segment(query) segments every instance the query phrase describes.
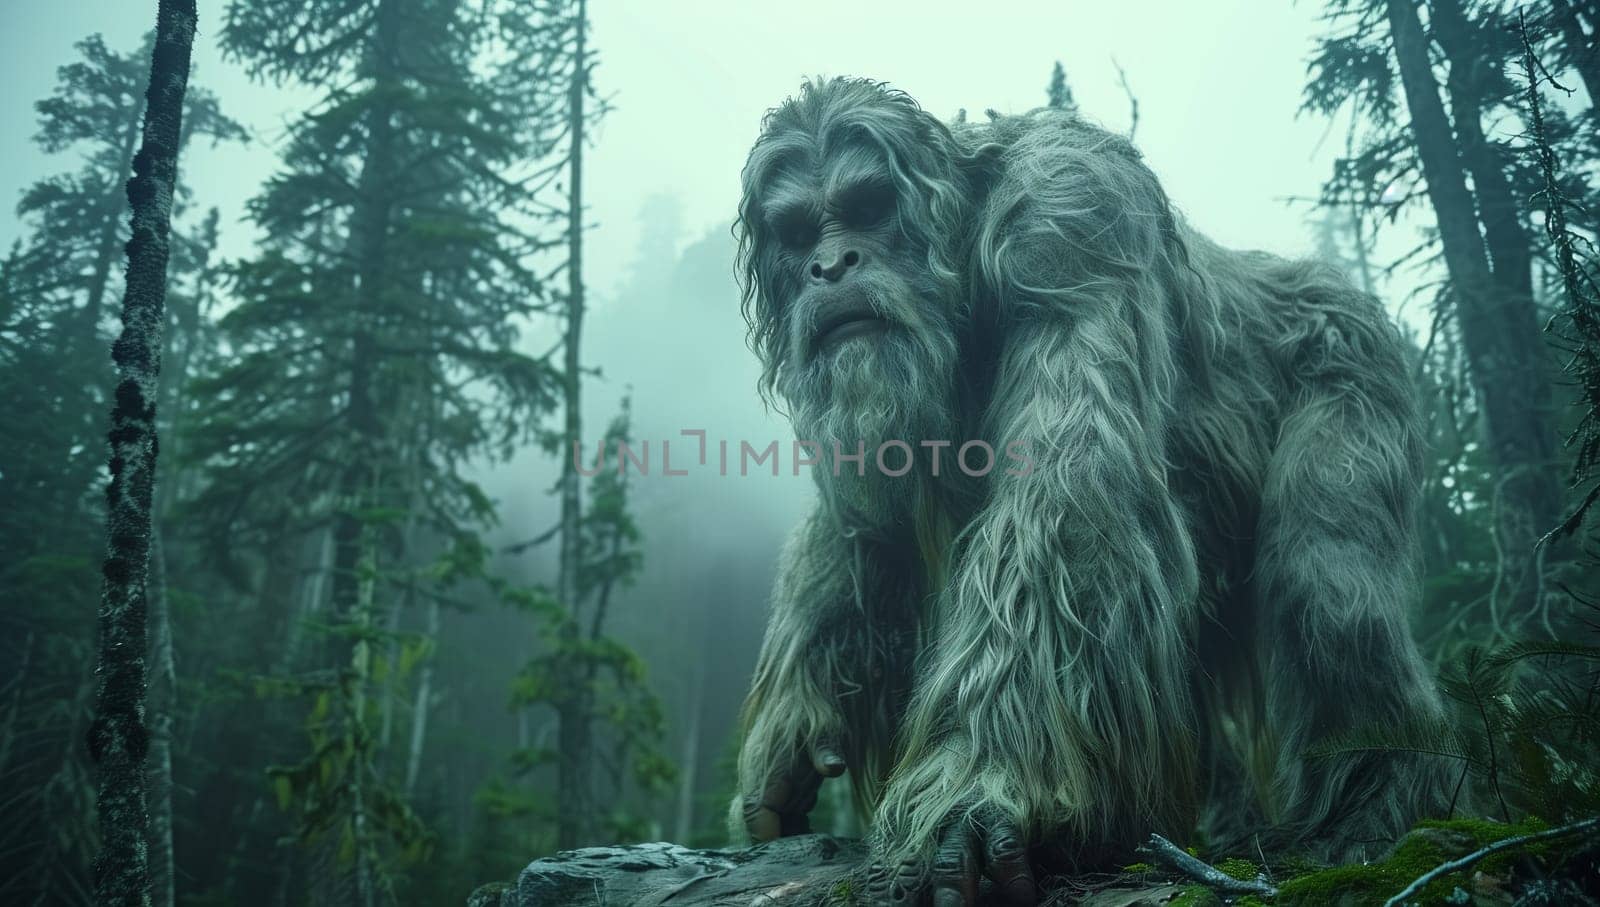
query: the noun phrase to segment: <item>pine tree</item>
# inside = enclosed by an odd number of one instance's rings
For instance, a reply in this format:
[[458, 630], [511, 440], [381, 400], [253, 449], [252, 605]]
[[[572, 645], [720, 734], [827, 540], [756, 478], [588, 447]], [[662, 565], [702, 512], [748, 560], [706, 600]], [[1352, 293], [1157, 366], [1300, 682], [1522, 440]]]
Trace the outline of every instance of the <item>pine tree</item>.
[[[1581, 415], [1566, 444], [1574, 450], [1573, 480], [1583, 496], [1558, 527], [1552, 527], [1547, 539], [1578, 533], [1599, 501], [1600, 497], [1600, 387], [1600, 278], [1600, 265], [1591, 253], [1595, 247], [1586, 236], [1569, 226], [1569, 218], [1586, 212], [1574, 199], [1572, 182], [1564, 180], [1563, 164], [1547, 133], [1546, 106], [1541, 97], [1541, 86], [1566, 89], [1552, 77], [1534, 47], [1526, 21], [1518, 24], [1523, 46], [1523, 70], [1532, 152], [1544, 181], [1540, 197], [1545, 212], [1545, 234], [1552, 251], [1562, 299], [1550, 327], [1570, 354], [1564, 369], [1578, 389]], [[1569, 61], [1586, 42], [1592, 53], [1594, 37], [1585, 42], [1572, 7], [1563, 2], [1553, 3], [1553, 12], [1562, 18], [1563, 35], [1577, 46], [1568, 50]], [[1600, 87], [1593, 79], [1593, 61], [1572, 61], [1592, 90]], [[1600, 10], [1590, 9], [1591, 21], [1600, 26]]]
[[1060, 109], [1075, 113], [1078, 108], [1066, 78], [1063, 64], [1058, 60], [1054, 65], [1047, 91], [1047, 106], [1051, 108]]
[[[0, 521], [0, 576], [14, 595], [32, 596], [23, 586], [30, 560], [88, 548], [62, 542], [86, 533], [78, 529], [102, 467], [99, 435], [113, 375], [101, 352], [110, 341], [106, 298], [121, 289], [115, 263], [127, 238], [124, 184], [133, 167], [152, 45], [148, 40], [134, 53], [111, 51], [97, 34], [75, 45], [81, 59], [60, 68], [55, 92], [35, 105], [39, 115], [38, 147], [52, 155], [75, 153], [83, 162], [77, 171], [44, 178], [27, 189], [16, 211], [31, 234], [13, 250], [7, 268], [12, 297], [20, 308], [0, 335], [1, 369], [27, 379], [7, 383], [27, 393], [0, 401], [0, 412], [16, 429], [15, 442], [0, 452], [0, 493], [10, 503]], [[181, 142], [202, 134], [218, 141], [242, 139], [244, 130], [222, 113], [214, 96], [195, 90], [187, 97]], [[39, 332], [24, 341], [25, 331]]]
[[[94, 845], [92, 789], [82, 742], [94, 686], [90, 670], [96, 551], [103, 548], [104, 423], [115, 378], [105, 351], [112, 341], [108, 298], [123, 291], [122, 274], [115, 264], [128, 234], [124, 185], [133, 167], [154, 38], [129, 54], [112, 50], [96, 35], [76, 45], [77, 59], [59, 69], [55, 91], [37, 104], [40, 149], [81, 162], [75, 169], [42, 179], [25, 190], [17, 211], [29, 233], [15, 245], [3, 266], [6, 291], [0, 301], [0, 380], [9, 390], [0, 400], [0, 416], [15, 432], [0, 451], [0, 587], [11, 611], [37, 632], [31, 653], [21, 644], [0, 645], [0, 672], [7, 675], [26, 656], [31, 665], [17, 690], [30, 731], [18, 736], [0, 767], [8, 786], [25, 793], [11, 808], [18, 819], [0, 839], [0, 899], [59, 889], [73, 876], [84, 875]], [[215, 97], [191, 86], [185, 96], [180, 148], [197, 135], [221, 141], [243, 138], [243, 128], [222, 114]], [[210, 223], [195, 238], [174, 224], [169, 284], [191, 278]], [[169, 308], [177, 318], [184, 308], [180, 292], [168, 290]], [[163, 383], [184, 372], [181, 360], [164, 370]], [[173, 215], [181, 213], [184, 192], [180, 180]]]
[[[538, 618], [543, 651], [527, 663], [513, 684], [513, 707], [548, 706], [556, 713], [559, 735], [556, 751], [529, 750], [516, 754], [516, 762], [526, 770], [554, 761], [557, 769], [556, 846], [563, 849], [592, 842], [598, 830], [608, 842], [637, 840], [645, 835], [644, 823], [624, 809], [630, 786], [649, 799], [665, 791], [676, 773], [661, 750], [665, 720], [661, 703], [647, 683], [640, 657], [608, 633], [611, 602], [618, 589], [631, 583], [642, 565], [638, 529], [630, 510], [628, 472], [622, 461], [622, 448], [630, 444], [630, 403], [625, 398], [621, 413], [610, 422], [601, 445], [601, 462], [591, 474], [585, 510], [577, 534], [577, 578], [572, 599], [553, 598], [539, 590], [508, 590], [508, 597]], [[497, 784], [489, 789], [506, 813], [538, 813], [546, 804], [529, 803]], [[575, 724], [581, 728], [583, 749], [590, 757], [580, 775], [566, 761], [573, 745], [565, 730]], [[572, 816], [573, 799], [566, 797], [564, 785], [574, 778], [587, 786], [589, 815]], [[603, 780], [612, 810], [603, 815], [594, 804]], [[610, 769], [603, 779], [593, 771], [602, 764]]]
[[539, 312], [544, 280], [534, 269], [545, 212], [535, 205], [544, 118], [534, 93], [519, 90], [501, 42], [520, 27], [510, 2], [483, 10], [452, 0], [270, 0], [231, 4], [222, 36], [223, 47], [256, 77], [328, 88], [319, 105], [290, 129], [281, 169], [250, 208], [265, 237], [260, 252], [233, 272], [237, 304], [221, 322], [231, 357], [204, 386], [214, 404], [192, 454], [206, 464], [204, 485], [194, 502], [223, 558], [329, 532], [326, 604], [315, 593], [306, 606], [324, 629], [308, 662], [335, 670], [297, 676], [288, 688], [311, 695], [312, 752], [273, 771], [280, 801], [293, 812], [299, 836], [319, 852], [340, 850], [337, 872], [316, 881], [325, 895], [367, 903], [379, 896], [397, 863], [424, 853], [426, 839], [381, 748], [391, 656], [401, 650], [384, 614], [439, 589], [414, 583], [434, 550], [477, 546], [476, 533], [495, 522], [494, 506], [464, 472], [470, 461], [507, 456], [536, 430], [557, 386], [549, 362], [516, 351], [520, 330]]
[[[561, 646], [574, 651], [582, 634], [578, 621], [583, 554], [581, 494], [576, 459], [563, 454], [581, 444], [581, 342], [585, 308], [585, 287], [583, 279], [583, 161], [586, 133], [589, 65], [586, 46], [587, 20], [586, 0], [578, 0], [565, 19], [572, 32], [568, 121], [567, 261], [568, 288], [565, 299], [562, 383], [563, 426], [560, 489], [560, 543], [557, 591], [560, 602], [571, 611], [572, 619], [562, 624]], [[567, 693], [556, 701], [559, 724], [557, 846], [566, 850], [587, 841], [594, 814], [592, 695], [587, 666], [575, 658], [566, 660], [566, 667], [575, 669], [558, 678]]]
[[1517, 48], [1504, 11], [1495, 5], [1467, 7], [1458, 0], [1436, 0], [1424, 25], [1415, 0], [1361, 0], [1334, 5], [1330, 18], [1341, 26], [1337, 34], [1321, 40], [1306, 90], [1306, 109], [1332, 114], [1349, 103], [1366, 130], [1358, 149], [1340, 160], [1322, 195], [1325, 204], [1361, 212], [1376, 227], [1409, 204], [1425, 203], [1437, 227], [1408, 258], [1441, 257], [1447, 279], [1437, 301], [1442, 322], [1459, 340], [1474, 391], [1473, 409], [1481, 415], [1482, 439], [1497, 477], [1491, 490], [1497, 560], [1487, 568], [1500, 573], [1490, 609], [1505, 610], [1508, 626], [1543, 614], [1534, 542], [1555, 520], [1560, 507], [1559, 468], [1549, 386], [1551, 358], [1542, 338], [1531, 234], [1525, 220], [1538, 175], [1506, 145], [1513, 128], [1491, 135], [1486, 124], [1515, 114], [1516, 91], [1506, 72]]

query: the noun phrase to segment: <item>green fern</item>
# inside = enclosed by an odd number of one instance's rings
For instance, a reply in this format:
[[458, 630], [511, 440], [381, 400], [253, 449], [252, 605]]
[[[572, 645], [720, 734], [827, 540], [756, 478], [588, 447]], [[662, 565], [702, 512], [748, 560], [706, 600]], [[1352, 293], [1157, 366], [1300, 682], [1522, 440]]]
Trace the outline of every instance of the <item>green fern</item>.
[[1575, 643], [1558, 640], [1543, 640], [1512, 643], [1497, 649], [1489, 656], [1489, 662], [1500, 665], [1508, 665], [1528, 659], [1549, 656], [1589, 659], [1600, 659], [1600, 646]]
[[1329, 736], [1305, 753], [1309, 759], [1325, 759], [1369, 753], [1404, 753], [1441, 757], [1464, 762], [1477, 769], [1481, 761], [1473, 752], [1470, 744], [1450, 721], [1442, 719], [1403, 725], [1374, 725], [1359, 727], [1349, 732]]

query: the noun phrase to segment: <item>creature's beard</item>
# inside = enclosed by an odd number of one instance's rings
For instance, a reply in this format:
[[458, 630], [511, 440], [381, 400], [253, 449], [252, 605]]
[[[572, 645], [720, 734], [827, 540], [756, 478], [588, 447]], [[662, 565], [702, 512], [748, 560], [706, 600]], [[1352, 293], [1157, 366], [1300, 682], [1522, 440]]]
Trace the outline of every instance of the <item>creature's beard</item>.
[[[954, 471], [953, 452], [964, 440], [955, 437], [958, 424], [955, 384], [959, 354], [955, 333], [946, 320], [930, 318], [922, 312], [896, 311], [885, 329], [843, 340], [791, 369], [779, 370], [778, 389], [788, 402], [797, 438], [818, 444], [818, 463], [811, 468], [825, 500], [842, 520], [861, 529], [882, 530], [908, 523], [926, 502], [933, 483], [931, 450], [921, 442], [950, 442], [950, 446], [939, 451], [941, 476]], [[878, 455], [883, 444], [900, 441], [883, 450], [881, 467]], [[898, 476], [906, 466], [909, 447], [911, 468]]]

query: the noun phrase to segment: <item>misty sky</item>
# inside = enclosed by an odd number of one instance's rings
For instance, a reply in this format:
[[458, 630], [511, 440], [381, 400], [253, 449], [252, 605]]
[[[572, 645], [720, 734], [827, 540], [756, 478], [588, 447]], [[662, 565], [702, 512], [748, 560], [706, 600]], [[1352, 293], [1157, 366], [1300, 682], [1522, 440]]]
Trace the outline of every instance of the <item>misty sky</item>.
[[[592, 397], [586, 422], [599, 429], [625, 385], [649, 384], [657, 379], [629, 362], [660, 346], [737, 359], [737, 368], [718, 370], [718, 384], [754, 374], [734, 331], [718, 338], [726, 353], [703, 350], [707, 338], [638, 331], [630, 349], [627, 317], [607, 298], [629, 278], [638, 243], [640, 211], [653, 196], [671, 195], [682, 209], [681, 247], [727, 227], [737, 201], [739, 169], [764, 113], [810, 75], [858, 75], [889, 81], [942, 117], [964, 108], [975, 118], [988, 108], [1015, 113], [1043, 104], [1052, 63], [1062, 60], [1082, 112], [1115, 130], [1127, 129], [1130, 109], [1112, 60], [1122, 65], [1140, 104], [1137, 142], [1190, 222], [1223, 244], [1295, 255], [1310, 252], [1309, 205], [1288, 200], [1313, 196], [1344, 143], [1345, 123], [1297, 115], [1306, 59], [1321, 28], [1318, 4], [1232, 0], [1033, 3], [997, 0], [974, 4], [822, 0], [803, 5], [733, 0], [590, 0], [594, 43], [602, 56], [596, 84], [617, 106], [598, 132], [586, 169], [592, 231], [586, 258], [596, 320], [591, 343], [617, 379]], [[51, 91], [57, 67], [73, 58], [72, 43], [97, 30], [119, 51], [134, 46], [153, 20], [154, 1], [56, 0], [47, 4], [2, 0], [7, 10], [0, 36], [0, 116], [13, 127], [0, 142], [0, 241], [8, 245], [21, 229], [11, 211], [25, 185], [76, 164], [35, 150], [33, 102]], [[315, 92], [254, 84], [215, 47], [224, 0], [201, 0], [195, 83], [209, 88], [257, 137], [249, 147], [192, 145], [181, 164], [194, 202], [223, 209], [223, 255], [235, 259], [249, 254], [253, 229], [241, 220], [244, 204], [274, 170], [285, 125], [315, 99]], [[711, 424], [730, 406], [728, 394], [701, 394], [687, 373], [660, 390], [682, 425]], [[531, 451], [515, 469], [527, 483], [549, 468]], [[726, 306], [729, 320], [738, 319], [732, 290], [707, 303]], [[650, 407], [651, 389], [639, 386], [637, 403]], [[536, 493], [520, 502], [535, 509], [547, 506]], [[753, 389], [737, 396], [758, 413]], [[768, 421], [773, 437], [787, 437], [780, 422]], [[984, 15], [944, 13], [944, 9], [981, 9]]]
[[[594, 40], [602, 55], [598, 87], [614, 96], [618, 108], [599, 132], [588, 172], [594, 232], [589, 277], [599, 291], [616, 285], [633, 255], [640, 202], [654, 193], [672, 193], [683, 204], [687, 241], [727, 222], [735, 205], [739, 169], [762, 114], [810, 74], [871, 76], [907, 90], [929, 110], [946, 117], [958, 109], [1020, 111], [1041, 103], [1051, 64], [1061, 58], [1083, 111], [1112, 128], [1125, 129], [1130, 114], [1111, 59], [1123, 65], [1141, 104], [1138, 142], [1190, 220], [1225, 244], [1296, 253], [1309, 249], [1304, 206], [1286, 206], [1285, 198], [1312, 194], [1342, 142], [1343, 126], [1296, 114], [1306, 57], [1318, 28], [1316, 4], [1268, 2], [1001, 2], [935, 4], [885, 1], [790, 4], [736, 0], [593, 0]], [[119, 50], [133, 46], [153, 18], [154, 3], [64, 0], [40, 4], [5, 0], [0, 115], [12, 127], [0, 143], [0, 191], [9, 215], [0, 218], [0, 240], [9, 243], [19, 230], [10, 209], [26, 184], [63, 166], [33, 149], [33, 102], [48, 92], [74, 41], [98, 30]], [[201, 32], [196, 51], [197, 81], [220, 95], [229, 112], [253, 128], [259, 143], [249, 148], [194, 148], [182, 163], [197, 202], [223, 208], [225, 254], [238, 257], [248, 250], [250, 230], [237, 222], [244, 202], [276, 165], [274, 143], [309, 95], [252, 84], [238, 68], [221, 60], [214, 42], [222, 0], [200, 0]], [[981, 9], [984, 15], [944, 13], [943, 9]]]
[[[1124, 67], [1140, 105], [1137, 142], [1177, 205], [1195, 226], [1223, 244], [1297, 255], [1311, 252], [1310, 206], [1287, 201], [1314, 195], [1344, 143], [1346, 123], [1296, 115], [1321, 4], [1278, 0], [1131, 0], [949, 3], [819, 0], [797, 5], [741, 0], [590, 0], [593, 42], [602, 56], [596, 84], [617, 106], [597, 134], [586, 168], [591, 223], [585, 273], [595, 291], [585, 356], [608, 376], [586, 383], [586, 438], [595, 439], [626, 388], [633, 390], [637, 429], [658, 442], [683, 427], [708, 427], [714, 437], [788, 438], [788, 430], [756, 403], [752, 356], [742, 347], [732, 275], [685, 320], [628, 311], [621, 289], [651, 283], [635, 270], [641, 210], [664, 194], [674, 197], [682, 215], [681, 249], [727, 227], [736, 206], [739, 172], [762, 115], [811, 75], [859, 75], [890, 82], [939, 116], [1023, 111], [1042, 104], [1053, 61], [1062, 60], [1082, 112], [1113, 130], [1127, 130], [1130, 110], [1112, 58]], [[713, 678], [706, 739], [725, 738], [759, 634], [766, 582], [779, 542], [811, 497], [810, 481], [785, 477], [661, 480], [634, 491], [646, 539], [645, 573], [617, 609], [649, 620], [618, 619], [677, 702], [690, 702], [687, 676], [657, 654], [687, 651], [664, 637], [696, 633], [733, 666]], [[75, 169], [77, 161], [46, 158], [30, 142], [37, 126], [32, 105], [51, 91], [57, 67], [74, 59], [73, 43], [96, 31], [120, 52], [135, 47], [154, 19], [155, 0], [0, 0], [0, 119], [11, 127], [0, 139], [0, 242], [8, 246], [21, 231], [12, 211], [24, 187], [45, 175]], [[252, 84], [215, 46], [224, 0], [201, 0], [194, 82], [218, 94], [226, 111], [254, 131], [255, 143], [244, 147], [191, 146], [180, 164], [194, 203], [221, 207], [224, 257], [249, 256], [254, 231], [241, 220], [245, 203], [275, 169], [284, 128], [315, 99], [316, 92]], [[557, 465], [548, 455], [532, 448], [490, 472], [484, 483], [503, 504], [505, 536], [525, 539], [551, 524], [554, 505], [547, 493]], [[696, 616], [685, 602], [698, 589], [718, 605], [714, 620]], [[721, 307], [726, 309], [727, 331], [704, 325]], [[662, 305], [690, 307], [691, 300], [662, 297]], [[1408, 231], [1390, 236], [1388, 246], [1404, 245]]]

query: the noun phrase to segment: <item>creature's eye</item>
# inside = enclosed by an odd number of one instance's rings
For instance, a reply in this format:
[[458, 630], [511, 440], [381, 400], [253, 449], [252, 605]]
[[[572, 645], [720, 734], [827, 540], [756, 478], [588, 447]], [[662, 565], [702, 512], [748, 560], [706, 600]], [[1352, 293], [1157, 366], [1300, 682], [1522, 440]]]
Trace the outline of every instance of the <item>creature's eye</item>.
[[885, 185], [874, 184], [861, 187], [851, 192], [845, 201], [844, 214], [847, 221], [853, 226], [862, 227], [876, 226], [886, 220], [894, 212], [895, 200], [892, 189]]
[[785, 248], [796, 250], [810, 249], [816, 242], [818, 235], [818, 229], [809, 219], [796, 217], [786, 219], [777, 225], [776, 230], [779, 241]]

